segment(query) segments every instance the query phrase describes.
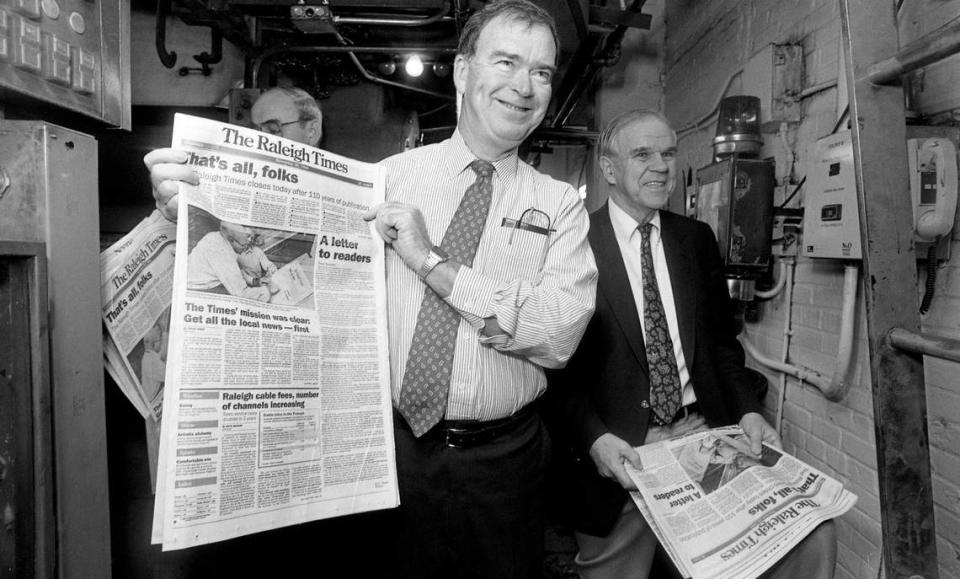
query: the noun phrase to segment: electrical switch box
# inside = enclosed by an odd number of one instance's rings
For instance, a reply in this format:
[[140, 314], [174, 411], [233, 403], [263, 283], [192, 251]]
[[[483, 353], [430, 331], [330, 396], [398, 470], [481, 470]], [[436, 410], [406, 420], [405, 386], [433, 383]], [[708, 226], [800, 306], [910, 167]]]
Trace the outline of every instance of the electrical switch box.
[[767, 133], [776, 132], [781, 122], [799, 122], [801, 118], [800, 93], [803, 89], [804, 76], [803, 71], [803, 47], [798, 44], [770, 44], [755, 55], [744, 66], [742, 78], [744, 93], [759, 97], [763, 114], [761, 131]]
[[803, 256], [819, 258], [862, 259], [858, 205], [851, 132], [846, 129], [819, 140], [813, 150], [808, 170], [804, 207]]

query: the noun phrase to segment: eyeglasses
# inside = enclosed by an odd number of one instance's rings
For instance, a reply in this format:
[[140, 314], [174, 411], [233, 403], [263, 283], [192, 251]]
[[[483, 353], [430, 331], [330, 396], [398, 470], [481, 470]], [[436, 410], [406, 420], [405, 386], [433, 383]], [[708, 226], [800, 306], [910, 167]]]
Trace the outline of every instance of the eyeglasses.
[[277, 120], [269, 120], [259, 124], [258, 127], [259, 130], [274, 135], [281, 135], [283, 127], [296, 123], [302, 122], [305, 119], [298, 119], [287, 122], [281, 122]]
[[513, 228], [507, 243], [512, 244], [515, 231], [519, 229], [543, 235], [547, 235], [555, 231], [551, 226], [551, 221], [549, 216], [544, 212], [534, 207], [530, 207], [521, 213], [520, 218], [516, 220], [508, 218], [503, 218], [501, 226]]

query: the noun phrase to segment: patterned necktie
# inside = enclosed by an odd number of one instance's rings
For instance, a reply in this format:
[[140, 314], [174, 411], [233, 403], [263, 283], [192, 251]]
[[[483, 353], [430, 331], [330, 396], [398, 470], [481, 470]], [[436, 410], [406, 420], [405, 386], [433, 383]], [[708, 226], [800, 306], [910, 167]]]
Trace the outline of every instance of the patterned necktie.
[[653, 226], [650, 222], [640, 226], [642, 242], [642, 278], [644, 309], [645, 349], [649, 368], [650, 396], [652, 409], [657, 419], [664, 424], [669, 424], [681, 406], [682, 398], [679, 375], [670, 333], [655, 274], [651, 249], [650, 234]]
[[[405, 369], [398, 408], [417, 438], [425, 433], [443, 417], [446, 407], [456, 338], [461, 315], [427, 286], [420, 308]], [[486, 161], [476, 160], [469, 166], [477, 175], [476, 180], [466, 191], [445, 233], [440, 247], [463, 266], [472, 266], [480, 237], [486, 221], [492, 195], [492, 181], [493, 165]]]

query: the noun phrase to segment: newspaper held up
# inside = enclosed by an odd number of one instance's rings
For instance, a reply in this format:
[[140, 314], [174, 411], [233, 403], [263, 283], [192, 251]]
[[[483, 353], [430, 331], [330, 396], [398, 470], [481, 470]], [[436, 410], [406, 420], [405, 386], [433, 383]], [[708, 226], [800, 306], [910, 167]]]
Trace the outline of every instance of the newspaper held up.
[[383, 169], [258, 131], [177, 114], [174, 125], [173, 147], [188, 151], [188, 161], [200, 176], [199, 186], [181, 184], [173, 297], [153, 536], [168, 551], [318, 519], [390, 507], [398, 505], [389, 383], [383, 244], [361, 216], [384, 197]]
[[102, 317], [105, 329], [104, 352], [106, 369], [125, 395], [144, 418], [161, 419], [171, 304], [176, 226], [155, 211], [128, 234], [101, 253], [101, 291]]
[[693, 433], [637, 448], [644, 466], [642, 471], [627, 465], [627, 472], [638, 488], [631, 497], [682, 574], [697, 579], [733, 577], [752, 579], [767, 570], [821, 523], [846, 513], [856, 503], [856, 497], [834, 479], [780, 450], [764, 445], [761, 457], [752, 454], [743, 431], [737, 425]]

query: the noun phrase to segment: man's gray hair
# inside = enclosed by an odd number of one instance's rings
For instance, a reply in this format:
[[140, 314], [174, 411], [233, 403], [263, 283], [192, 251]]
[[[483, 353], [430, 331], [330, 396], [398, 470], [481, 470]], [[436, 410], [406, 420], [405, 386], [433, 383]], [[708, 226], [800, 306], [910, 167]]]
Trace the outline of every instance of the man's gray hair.
[[613, 149], [613, 142], [617, 135], [627, 126], [637, 121], [652, 119], [656, 119], [662, 122], [672, 130], [676, 139], [676, 133], [668, 119], [660, 112], [649, 109], [634, 109], [621, 114], [610, 121], [602, 132], [598, 142], [597, 153], [597, 157], [610, 156], [620, 152]]
[[309, 93], [302, 89], [291, 86], [278, 86], [271, 89], [279, 91], [287, 95], [296, 107], [299, 112], [299, 119], [301, 122], [316, 119], [322, 119], [322, 112], [318, 103]]
[[560, 46], [559, 35], [554, 18], [546, 11], [529, 0], [496, 0], [489, 3], [471, 16], [463, 28], [458, 46], [457, 54], [470, 58], [475, 54], [477, 41], [484, 27], [497, 17], [502, 15], [509, 20], [524, 22], [530, 27], [539, 25], [547, 27], [551, 32], [556, 50], [556, 60], [559, 60]]

